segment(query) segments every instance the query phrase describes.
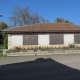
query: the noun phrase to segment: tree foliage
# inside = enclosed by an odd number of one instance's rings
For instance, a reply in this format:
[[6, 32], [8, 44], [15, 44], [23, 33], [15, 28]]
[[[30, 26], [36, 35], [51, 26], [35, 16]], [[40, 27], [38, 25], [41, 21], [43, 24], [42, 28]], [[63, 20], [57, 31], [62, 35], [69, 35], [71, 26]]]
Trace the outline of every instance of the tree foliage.
[[0, 22], [0, 30], [2, 30], [8, 28], [8, 25], [4, 22]]
[[64, 19], [62, 18], [58, 18], [54, 21], [57, 22], [64, 22]]
[[7, 49], [8, 47], [8, 37], [7, 35], [4, 39], [4, 48]]
[[55, 22], [60, 22], [69, 23], [73, 24], [71, 21], [63, 19], [64, 18], [56, 18]]
[[33, 24], [43, 22], [48, 22], [48, 20], [46, 20], [41, 16], [37, 13], [31, 13], [29, 9], [29, 7], [21, 8], [23, 7], [17, 6], [13, 8], [15, 9], [12, 10], [12, 16], [9, 18], [10, 20], [14, 25], [15, 26], [21, 26]]
[[0, 22], [0, 44], [3, 44], [4, 38], [3, 33], [2, 35], [1, 30], [8, 28], [8, 25], [4, 22]]

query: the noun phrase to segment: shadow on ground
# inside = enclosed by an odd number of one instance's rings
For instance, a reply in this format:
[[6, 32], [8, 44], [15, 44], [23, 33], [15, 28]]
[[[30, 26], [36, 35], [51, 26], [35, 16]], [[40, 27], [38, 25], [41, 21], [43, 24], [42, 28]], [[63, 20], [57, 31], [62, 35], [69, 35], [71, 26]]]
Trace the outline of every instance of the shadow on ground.
[[80, 71], [76, 69], [71, 68], [67, 66], [55, 61], [55, 60], [50, 59], [52, 58], [43, 59], [45, 58], [39, 58], [33, 61], [19, 63], [11, 64], [4, 65], [0, 66], [0, 80], [80, 80]]

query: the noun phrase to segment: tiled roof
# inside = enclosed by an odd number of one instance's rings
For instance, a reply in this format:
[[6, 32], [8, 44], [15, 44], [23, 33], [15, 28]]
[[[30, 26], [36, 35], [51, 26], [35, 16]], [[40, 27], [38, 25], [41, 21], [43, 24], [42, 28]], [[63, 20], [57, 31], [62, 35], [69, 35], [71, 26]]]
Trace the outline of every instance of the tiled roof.
[[38, 23], [40, 24], [35, 24], [27, 26], [26, 26], [15, 28], [4, 30], [4, 32], [9, 31], [7, 32], [11, 31], [9, 32], [13, 31], [17, 32], [18, 31], [31, 32], [37, 32], [35, 31], [39, 32], [39, 31], [43, 32], [52, 31], [50, 32], [57, 31], [70, 31], [68, 30], [72, 31], [77, 30], [79, 31], [80, 30], [80, 26], [72, 24], [66, 23]]

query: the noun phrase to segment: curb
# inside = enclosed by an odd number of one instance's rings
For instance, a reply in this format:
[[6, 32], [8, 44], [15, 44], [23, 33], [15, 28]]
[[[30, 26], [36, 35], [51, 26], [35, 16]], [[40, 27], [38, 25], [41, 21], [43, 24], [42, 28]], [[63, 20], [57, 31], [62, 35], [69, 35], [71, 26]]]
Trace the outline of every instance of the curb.
[[37, 53], [33, 54], [32, 53], [26, 54], [10, 54], [5, 56], [11, 56], [9, 57], [13, 56], [15, 57], [18, 56], [37, 56], [48, 55], [52, 55], [56, 54], [54, 55], [61, 54], [59, 55], [66, 54], [79, 54], [80, 52], [71, 52], [67, 53], [44, 53], [40, 54], [42, 53], [35, 54]]

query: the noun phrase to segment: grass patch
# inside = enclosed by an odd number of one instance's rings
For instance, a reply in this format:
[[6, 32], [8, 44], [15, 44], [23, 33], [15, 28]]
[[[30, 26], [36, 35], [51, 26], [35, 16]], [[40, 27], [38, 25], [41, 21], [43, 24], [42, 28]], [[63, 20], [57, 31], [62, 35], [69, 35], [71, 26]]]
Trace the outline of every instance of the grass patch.
[[1, 50], [0, 53], [0, 57], [3, 56], [3, 52]]

